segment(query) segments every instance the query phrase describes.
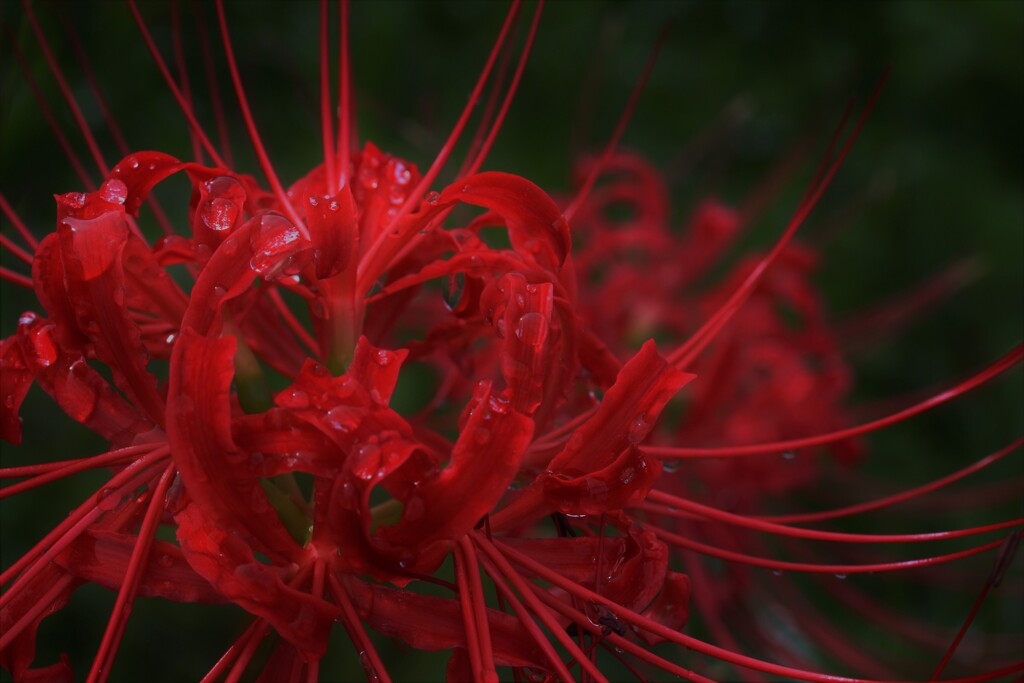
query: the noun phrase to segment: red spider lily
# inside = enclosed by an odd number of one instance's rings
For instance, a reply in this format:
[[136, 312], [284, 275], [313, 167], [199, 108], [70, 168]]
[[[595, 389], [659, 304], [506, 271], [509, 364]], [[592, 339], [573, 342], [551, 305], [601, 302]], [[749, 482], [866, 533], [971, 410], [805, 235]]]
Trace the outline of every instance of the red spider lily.
[[[944, 554], [907, 560], [824, 560], [798, 545], [796, 561], [751, 555], [750, 531], [829, 542], [903, 543], [960, 538], [1021, 527], [1020, 518], [930, 534], [853, 534], [809, 529], [759, 517], [761, 498], [819, 478], [814, 467], [781, 469], [777, 456], [756, 464], [760, 485], [740, 488], [740, 502], [723, 511], [716, 496], [692, 496], [695, 484], [711, 492], [751, 472], [738, 458], [800, 449], [806, 457], [954, 398], [1020, 362], [1020, 347], [981, 373], [909, 408], [854, 427], [842, 408], [847, 374], [806, 273], [813, 255], [789, 244], [851, 148], [873, 100], [833, 159], [830, 152], [778, 244], [707, 295], [690, 289], [737, 227], [729, 209], [709, 203], [696, 210], [690, 239], [677, 245], [667, 231], [660, 181], [647, 165], [613, 155], [621, 127], [566, 209], [519, 175], [479, 171], [523, 71], [543, 5], [537, 5], [519, 55], [508, 46], [521, 9], [513, 3], [462, 115], [427, 171], [356, 139], [351, 112], [346, 3], [341, 4], [340, 118], [334, 122], [328, 63], [328, 4], [321, 4], [322, 164], [286, 189], [268, 158], [248, 106], [222, 5], [217, 3], [218, 25], [242, 114], [269, 189], [237, 171], [196, 122], [184, 72], [173, 78], [133, 4], [138, 26], [191, 127], [199, 161], [185, 162], [159, 152], [134, 152], [108, 170], [93, 143], [103, 181], [93, 191], [59, 195], [56, 230], [39, 241], [22, 230], [32, 277], [4, 271], [7, 281], [32, 287], [46, 316], [28, 313], [2, 345], [0, 428], [11, 443], [22, 438], [18, 411], [35, 383], [69, 415], [111, 443], [108, 452], [76, 460], [8, 468], [2, 476], [27, 479], [1, 490], [5, 498], [88, 469], [108, 468], [109, 481], [0, 576], [1, 662], [16, 680], [73, 677], [68, 662], [33, 668], [38, 626], [86, 581], [118, 592], [88, 679], [107, 679], [137, 597], [152, 596], [183, 603], [232, 603], [252, 619], [203, 680], [236, 679], [262, 664], [261, 680], [317, 680], [334, 621], [348, 633], [369, 679], [388, 679], [388, 668], [366, 628], [422, 650], [449, 650], [449, 679], [497, 680], [497, 667], [512, 667], [515, 678], [608, 680], [601, 663], [617, 659], [640, 679], [658, 669], [693, 681], [708, 679], [652, 645], [664, 640], [754, 672], [811, 680], [837, 680], [778, 646], [785, 665], [746, 656], [718, 620], [734, 617], [720, 587], [736, 590], [753, 580], [741, 570], [717, 583], [687, 554], [683, 574], [671, 560], [671, 546], [748, 566], [832, 575], [934, 565], [1003, 547], [983, 594], [1002, 577], [1016, 534]], [[186, 222], [152, 245], [136, 221], [154, 188], [181, 172], [191, 185]], [[457, 416], [436, 410], [404, 415], [390, 406], [404, 366], [412, 360], [432, 364], [443, 378], [430, 405], [456, 404]], [[439, 191], [433, 188], [494, 71], [503, 72], [462, 169]], [[639, 219], [622, 233], [601, 224], [604, 195], [636, 202]], [[721, 648], [684, 633], [692, 586]], [[678, 424], [656, 425], [672, 398], [687, 384], [690, 409]], [[988, 680], [1024, 669], [1001, 661], [964, 680]], [[600, 175], [639, 168], [636, 183], [596, 185]], [[624, 245], [646, 251], [639, 273], [636, 258], [619, 263]], [[24, 14], [45, 53], [47, 42], [28, 4]], [[800, 332], [789, 330], [780, 303], [800, 315]], [[679, 467], [681, 459], [718, 457], [705, 467]], [[662, 353], [649, 338], [657, 333], [677, 340]], [[267, 385], [271, 369], [286, 379], [276, 392]], [[188, 273], [185, 286], [169, 275], [172, 265]], [[160, 526], [173, 529], [176, 542], [156, 538]], [[154, 360], [168, 362], [167, 380], [157, 377]], [[988, 464], [1019, 448], [1018, 442], [982, 462]], [[446, 280], [446, 297], [426, 285]]]

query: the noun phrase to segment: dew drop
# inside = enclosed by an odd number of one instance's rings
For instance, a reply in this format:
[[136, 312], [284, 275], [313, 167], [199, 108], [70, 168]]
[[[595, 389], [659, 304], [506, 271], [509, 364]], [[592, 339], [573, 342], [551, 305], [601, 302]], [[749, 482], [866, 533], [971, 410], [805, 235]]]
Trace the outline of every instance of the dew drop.
[[86, 196], [84, 193], [76, 192], [71, 192], [58, 197], [58, 202], [69, 208], [78, 209], [84, 207], [86, 200]]
[[367, 480], [375, 478], [378, 474], [381, 468], [381, 449], [379, 445], [371, 443], [365, 443], [359, 447], [355, 453], [355, 460], [353, 464], [353, 472], [362, 479]]
[[443, 294], [444, 302], [448, 310], [454, 311], [458, 306], [462, 298], [465, 287], [465, 275], [460, 272], [449, 275], [447, 279]]
[[411, 177], [411, 172], [405, 164], [399, 160], [393, 159], [388, 164], [392, 181], [396, 184], [403, 186], [409, 184]]
[[110, 487], [104, 487], [97, 495], [96, 504], [99, 509], [105, 511], [109, 511], [116, 508], [120, 502], [121, 498], [117, 493], [117, 489]]
[[847, 574], [843, 573], [836, 573], [834, 577], [840, 580], [844, 580], [847, 578]]
[[48, 367], [57, 360], [58, 355], [57, 348], [52, 336], [52, 330], [56, 327], [50, 323], [32, 331], [30, 337], [35, 355], [34, 359], [37, 365], [44, 367]]
[[394, 359], [395, 354], [390, 351], [381, 349], [377, 351], [374, 357], [377, 364], [382, 367], [388, 367]]
[[249, 240], [254, 252], [250, 260], [250, 268], [257, 273], [267, 277], [286, 270], [295, 254], [302, 246], [301, 236], [297, 228], [285, 217], [276, 213], [267, 213], [261, 217], [260, 223], [254, 230]]
[[173, 559], [170, 555], [162, 554], [158, 560], [158, 564], [162, 567], [166, 568], [170, 568], [173, 564]]
[[792, 460], [796, 459], [797, 455], [796, 450], [787, 450], [782, 453], [783, 459], [788, 460]]
[[424, 200], [428, 204], [435, 205], [439, 202], [440, 198], [440, 193], [435, 191], [431, 191], [425, 195]]
[[284, 407], [291, 408], [304, 408], [310, 405], [310, 400], [308, 394], [302, 390], [293, 388], [293, 389], [281, 392], [277, 399], [278, 404]]
[[103, 201], [114, 204], [124, 204], [128, 195], [128, 190], [126, 184], [122, 181], [118, 179], [108, 179], [101, 186], [99, 192], [99, 196]]
[[217, 197], [207, 200], [200, 210], [200, 216], [204, 224], [210, 229], [219, 232], [230, 230], [239, 214], [239, 207], [229, 199]]
[[354, 413], [352, 409], [344, 406], [337, 406], [327, 411], [325, 416], [328, 425], [333, 429], [344, 432], [350, 432], [360, 425], [360, 419], [358, 415]]
[[653, 425], [648, 420], [646, 413], [640, 413], [633, 421], [630, 425], [627, 436], [628, 440], [633, 444], [637, 444], [645, 438]]
[[515, 336], [523, 342], [532, 346], [539, 347], [545, 342], [548, 332], [548, 327], [546, 318], [541, 314], [537, 312], [529, 312], [520, 317], [517, 322], [515, 328]]

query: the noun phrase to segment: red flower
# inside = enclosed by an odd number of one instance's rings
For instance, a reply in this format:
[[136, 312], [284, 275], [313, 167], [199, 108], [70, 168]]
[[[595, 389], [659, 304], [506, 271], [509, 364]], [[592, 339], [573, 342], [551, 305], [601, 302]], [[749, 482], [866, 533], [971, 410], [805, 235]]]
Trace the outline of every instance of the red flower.
[[[335, 621], [348, 633], [369, 679], [388, 680], [387, 667], [366, 627], [420, 650], [449, 650], [448, 679], [497, 681], [497, 666], [537, 680], [608, 680], [602, 666], [616, 660], [641, 679], [658, 670], [693, 680], [707, 680], [696, 663], [651, 648], [664, 640], [748, 670], [807, 680], [835, 680], [779, 647], [784, 664], [747, 657], [734, 633], [777, 640], [770, 627], [736, 628], [762, 598], [748, 566], [816, 574], [861, 573], [943, 563], [1003, 547], [987, 588], [999, 582], [1019, 533], [1020, 518], [934, 534], [874, 535], [811, 530], [792, 522], [846, 515], [847, 509], [773, 520], [762, 517], [763, 499], [822, 479], [810, 456], [853, 453], [856, 437], [963, 394], [1022, 360], [1021, 347], [978, 375], [913, 407], [856, 427], [844, 408], [849, 373], [808, 275], [816, 256], [790, 242], [841, 164], [866, 117], [817, 175], [779, 243], [706, 291], [695, 286], [742, 225], [738, 213], [710, 199], [695, 210], [687, 239], [671, 235], [664, 187], [655, 168], [635, 156], [607, 153], [587, 167], [583, 188], [564, 209], [535, 184], [517, 175], [480, 170], [528, 56], [543, 4], [537, 7], [516, 67], [503, 59], [508, 88], [498, 87], [462, 168], [445, 188], [432, 190], [510, 38], [520, 8], [514, 2], [462, 117], [426, 172], [354, 136], [347, 58], [347, 4], [342, 3], [340, 121], [333, 121], [328, 59], [328, 4], [321, 4], [322, 163], [286, 189], [267, 157], [245, 98], [222, 6], [217, 2], [219, 25], [235, 90], [268, 187], [233, 169], [226, 149], [214, 146], [195, 120], [186, 79], [172, 80], [134, 4], [139, 27], [190, 124], [197, 160], [189, 163], [159, 152], [133, 152], [108, 171], [96, 151], [103, 181], [94, 191], [58, 195], [56, 229], [39, 241], [18, 227], [31, 253], [5, 238], [5, 248], [31, 265], [31, 277], [4, 269], [4, 280], [32, 288], [45, 314], [24, 313], [14, 334], [0, 342], [0, 436], [15, 444], [22, 438], [19, 410], [36, 384], [70, 416], [110, 443], [109, 451], [75, 460], [4, 468], [0, 476], [26, 479], [0, 490], [5, 498], [86, 470], [108, 468], [109, 481], [0, 575], [0, 662], [17, 681], [74, 678], [68, 659], [34, 668], [37, 631], [45, 617], [64, 608], [78, 587], [91, 582], [118, 592], [88, 679], [107, 679], [138, 596], [187, 603], [229, 603], [244, 611], [249, 623], [203, 680], [235, 680], [260, 660], [263, 680], [317, 680]], [[752, 534], [860, 544], [953, 539], [1008, 529], [1014, 534], [954, 552], [910, 560], [818, 557], [800, 545], [783, 561]], [[138, 220], [155, 187], [183, 172], [192, 191], [180, 226], [152, 206], [167, 235], [152, 244]], [[411, 361], [433, 367], [439, 379], [422, 412], [400, 411], [391, 404]], [[695, 605], [719, 643], [714, 646], [682, 631]], [[828, 648], [842, 642], [807, 609], [793, 608]], [[625, 201], [635, 210], [627, 225], [609, 225], [607, 207]], [[723, 578], [714, 579], [694, 553], [735, 563]], [[999, 662], [971, 680], [986, 680], [1024, 668]], [[684, 416], [662, 419], [683, 387]], [[30, 5], [26, 18], [50, 58]], [[803, 598], [787, 583], [779, 584], [794, 606]], [[1019, 441], [978, 465], [988, 464], [1020, 446]], [[872, 674], [871, 663], [837, 652]], [[158, 528], [173, 529], [175, 541], [158, 538]], [[801, 449], [796, 468], [783, 455]]]

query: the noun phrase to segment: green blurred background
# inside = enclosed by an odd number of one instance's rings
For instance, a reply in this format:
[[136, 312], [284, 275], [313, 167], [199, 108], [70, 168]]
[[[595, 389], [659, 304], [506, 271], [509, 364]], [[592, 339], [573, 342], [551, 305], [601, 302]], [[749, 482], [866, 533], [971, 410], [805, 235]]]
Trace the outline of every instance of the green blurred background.
[[[604, 144], [664, 24], [672, 22], [671, 33], [622, 144], [677, 172], [672, 187], [678, 226], [695, 199], [711, 191], [739, 203], [799, 140], [809, 139], [811, 151], [748, 238], [747, 250], [771, 243], [792, 210], [851, 94], [862, 104], [887, 65], [894, 69], [868, 126], [804, 233], [824, 251], [818, 279], [837, 321], [861, 311], [966, 258], [978, 263], [980, 276], [926, 316], [897, 331], [883, 331], [875, 345], [850, 357], [858, 380], [853, 402], [861, 406], [944, 386], [1004, 354], [1024, 335], [1024, 5], [1020, 2], [741, 2], [550, 2], [518, 95], [486, 168], [523, 174], [557, 196], [569, 192], [572, 154]], [[354, 2], [352, 10], [352, 49], [360, 134], [380, 147], [426, 168], [458, 115], [501, 24], [504, 2]], [[76, 28], [115, 116], [133, 149], [156, 149], [187, 158], [190, 148], [182, 116], [159, 77], [126, 7], [120, 2], [36, 2], [36, 13], [85, 115], [112, 163], [118, 158], [60, 18]], [[287, 185], [319, 162], [316, 2], [228, 2], [231, 32], [255, 115], [279, 174]], [[5, 32], [0, 52], [0, 191], [39, 236], [53, 228], [53, 193], [82, 189], [35, 103], [8, 41], [13, 36], [60, 124], [84, 159], [86, 152], [17, 2], [0, 7]], [[1022, 373], [1018, 368], [1001, 381], [930, 415], [870, 437], [864, 471], [897, 482], [923, 482], [991, 452], [1024, 432]], [[196, 680], [212, 665], [243, 621], [233, 608], [204, 610], [139, 600], [113, 680]], [[104, 480], [91, 475], [0, 502], [1, 559], [5, 568]], [[80, 675], [87, 670], [114, 595], [86, 586], [60, 615], [43, 622], [39, 663], [49, 663], [66, 650]], [[50, 399], [34, 389], [25, 406], [26, 444], [2, 447], [4, 466], [99, 452], [103, 444], [55, 412]], [[952, 583], [946, 593], [901, 596], [954, 631], [979, 586]], [[1006, 591], [992, 597], [972, 638], [983, 639], [985, 630], [1020, 629], [1021, 561]], [[182, 3], [183, 44], [200, 119], [214, 128], [191, 3]], [[241, 126], [219, 40], [211, 41], [239, 168], [260, 176]], [[981, 515], [970, 509], [935, 510], [932, 530], [1021, 514], [1021, 497]], [[166, 60], [171, 58], [171, 10], [165, 2], [140, 4]], [[10, 335], [22, 310], [38, 308], [33, 299], [3, 282], [0, 336]], [[430, 680], [437, 660], [398, 648], [405, 658], [393, 673], [398, 680]], [[343, 680], [354, 672], [355, 655], [342, 638], [325, 664], [325, 680]], [[739, 112], [706, 153], [692, 164], [693, 140], [712, 124]], [[178, 178], [161, 194], [164, 206], [185, 206], [187, 185]], [[1022, 475], [1019, 455], [978, 481], [1005, 480]], [[870, 642], [871, 625], [836, 616], [854, 638]], [[902, 670], [926, 678], [934, 660], [923, 660]], [[893, 516], [879, 516], [877, 529], [893, 531]], [[989, 558], [967, 566], [983, 577]], [[215, 29], [213, 7], [204, 8], [208, 31]], [[835, 491], [823, 495], [856, 500], [856, 492]], [[728, 678], [735, 673], [711, 667], [707, 674]], [[864, 578], [864, 589], [879, 588], [883, 581]], [[21, 266], [4, 252], [3, 266]]]

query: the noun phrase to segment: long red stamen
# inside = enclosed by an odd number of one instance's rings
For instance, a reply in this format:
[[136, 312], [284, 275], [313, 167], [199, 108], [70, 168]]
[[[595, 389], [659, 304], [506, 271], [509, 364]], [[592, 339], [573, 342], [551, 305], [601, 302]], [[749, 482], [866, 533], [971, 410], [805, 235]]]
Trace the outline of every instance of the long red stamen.
[[[188, 76], [182, 44], [182, 39], [178, 2], [175, 0], [170, 3], [171, 11], [171, 25], [172, 49], [178, 74], [178, 82], [184, 99], [191, 109], [193, 104], [190, 82]], [[194, 131], [190, 127], [189, 132], [190, 141], [192, 148], [192, 156], [195, 161], [202, 162], [202, 146]]]
[[539, 24], [540, 17], [545, 4], [544, 0], [540, 0], [536, 8], [522, 52], [510, 85], [497, 115], [488, 135], [472, 163], [467, 170], [465, 175], [476, 173], [488, 155], [491, 148], [502, 125], [513, 100], [530, 54]]
[[65, 78], [50, 49], [49, 44], [37, 21], [31, 5], [27, 0], [23, 0], [22, 5], [37, 41], [44, 55], [45, 60], [58, 85], [60, 91], [93, 157], [94, 161], [102, 176], [106, 176], [109, 170], [97, 143], [85, 118], [67, 83]]
[[50, 608], [55, 599], [75, 582], [75, 577], [66, 574], [56, 581], [17, 621], [10, 625], [0, 637], [0, 651], [4, 650], [30, 625], [44, 612]]
[[785, 561], [755, 556], [728, 550], [692, 540], [653, 526], [651, 531], [671, 545], [705, 555], [746, 565], [782, 571], [791, 571], [842, 575], [888, 571], [895, 571], [942, 564], [977, 555], [999, 547], [1003, 541], [991, 542], [952, 553], [924, 558], [891, 562], [863, 564], [825, 564]]
[[529, 610], [535, 614], [558, 640], [580, 664], [586, 673], [598, 681], [608, 681], [596, 666], [577, 645], [550, 612], [537, 598], [528, 585], [488, 538], [477, 533], [472, 538], [500, 574], [504, 576], [519, 593]]
[[489, 624], [486, 612], [486, 602], [484, 597], [476, 554], [468, 537], [463, 537], [458, 544], [464, 566], [464, 574], [468, 582], [468, 591], [466, 595], [473, 610], [473, 623], [476, 631], [475, 636], [478, 645], [480, 661], [479, 667], [473, 674], [485, 683], [497, 683], [498, 677], [495, 669]]
[[513, 0], [498, 37], [463, 111], [445, 142], [442, 146], [430, 167], [388, 224], [387, 228], [380, 232], [361, 260], [358, 272], [357, 292], [368, 292], [377, 275], [367, 271], [367, 267], [400, 220], [410, 213], [433, 183], [451, 154], [469, 119], [493, 67], [502, 46], [507, 38], [522, 0]]
[[910, 407], [879, 419], [860, 425], [814, 436], [775, 442], [740, 446], [705, 448], [645, 447], [643, 451], [660, 458], [672, 459], [713, 457], [718, 458], [738, 457], [771, 453], [779, 453], [828, 444], [869, 433], [902, 421], [943, 404], [992, 380], [1024, 359], [1024, 343], [987, 368], [958, 384]]
[[[603, 605], [614, 611], [617, 617], [640, 628], [647, 630], [665, 639], [706, 655], [746, 668], [780, 676], [819, 683], [874, 683], [863, 679], [830, 675], [788, 667], [731, 652], [666, 627], [580, 586], [511, 547], [499, 542], [503, 553], [532, 574], [562, 589]], [[953, 680], [957, 683], [979, 683], [1024, 670], [1024, 661], [978, 675]], [[612, 633], [607, 637], [610, 643], [639, 656], [643, 653], [651, 654], [642, 648], [630, 648], [631, 642]], [[544, 596], [543, 590], [537, 594]], [[588, 624], [581, 624], [585, 629]]]
[[953, 656], [974, 620], [989, 591], [1000, 584], [1004, 574], [1012, 560], [1020, 541], [1021, 534], [1019, 530], [1014, 532], [1004, 541], [996, 559], [992, 570], [969, 613], [930, 680], [937, 681]]
[[678, 367], [685, 369], [715, 337], [720, 330], [728, 323], [750, 295], [768, 268], [784, 250], [812, 210], [848, 155], [875, 105], [888, 75], [888, 70], [876, 86], [864, 110], [835, 160], [819, 179], [817, 174], [786, 229], [767, 256], [761, 260], [740, 286], [719, 309], [692, 337], [669, 356], [668, 360]]
[[18, 216], [6, 199], [2, 193], [0, 193], [0, 208], [10, 223], [30, 247], [34, 251], [38, 245], [38, 241], [32, 234]]
[[218, 679], [235, 660], [237, 656], [247, 648], [252, 639], [261, 640], [269, 627], [266, 621], [257, 618], [235, 641], [205, 676], [201, 679], [200, 683], [212, 683]]
[[341, 608], [343, 623], [351, 640], [361, 653], [360, 660], [367, 674], [367, 679], [373, 683], [391, 683], [390, 677], [380, 658], [379, 654], [366, 632], [347, 591], [334, 574], [330, 573], [327, 577], [329, 587], [337, 605]]
[[605, 635], [600, 627], [592, 623], [584, 613], [553, 596], [546, 590], [531, 584], [527, 584], [537, 598], [546, 604], [555, 611], [561, 614], [577, 625], [578, 630], [589, 632], [593, 637], [602, 639], [617, 648], [684, 680], [691, 681], [695, 683], [716, 683], [710, 679], [662, 658], [637, 644], [613, 633]]
[[588, 197], [600, 174], [610, 161], [630, 120], [641, 95], [647, 83], [657, 61], [658, 56], [669, 34], [669, 26], [665, 26], [659, 36], [652, 51], [644, 70], [635, 86], [611, 136], [599, 160], [594, 166], [570, 205], [566, 209], [563, 214], [567, 222], [572, 223], [572, 219]]
[[95, 190], [97, 186], [90, 176], [84, 165], [67, 138], [42, 94], [21, 51], [18, 47], [13, 34], [5, 29], [5, 35], [9, 45], [11, 46], [20, 70], [36, 101], [38, 107], [54, 137], [64, 152], [66, 158], [83, 184], [84, 188], [91, 192]]
[[31, 278], [25, 276], [10, 270], [5, 267], [0, 267], [0, 280], [5, 280], [29, 290], [32, 290], [34, 286]]
[[213, 111], [221, 155], [226, 163], [226, 168], [235, 168], [231, 147], [228, 127], [216, 74], [209, 36], [202, 6], [196, 0], [192, 0], [198, 36], [202, 49], [202, 55], [208, 90]]
[[1024, 446], [1024, 437], [1001, 449], [958, 471], [935, 480], [927, 484], [871, 501], [832, 510], [808, 513], [766, 516], [760, 516], [759, 519], [782, 523], [794, 523], [815, 522], [858, 514], [891, 506], [930, 493], [964, 478], [991, 465]]
[[349, 0], [341, 0], [340, 7], [339, 87], [338, 128], [337, 154], [340, 165], [337, 176], [328, 176], [333, 183], [331, 187], [332, 194], [336, 194], [347, 182], [350, 163], [350, 146], [353, 135], [353, 127], [355, 114], [351, 99], [351, 86], [349, 32]]
[[203, 147], [215, 165], [223, 168], [227, 167], [224, 161], [214, 147], [198, 122], [191, 107], [177, 86], [150, 33], [136, 5], [134, 0], [127, 0], [141, 34], [163, 78], [187, 120], [191, 130], [199, 139]]
[[[97, 505], [97, 496], [92, 495], [63, 521], [0, 575], [0, 586], [4, 585], [20, 574], [20, 578], [0, 597], [0, 607], [7, 603], [13, 596], [17, 588], [72, 541], [96, 519], [104, 513]], [[125, 490], [130, 490], [150, 476], [150, 467], [167, 455], [169, 449], [165, 447], [140, 458], [112, 477], [101, 490], [101, 495], [120, 497]]]
[[890, 543], [923, 542], [954, 539], [991, 532], [1024, 524], [1024, 517], [981, 526], [948, 531], [912, 534], [866, 534], [831, 532], [793, 527], [727, 512], [658, 491], [650, 491], [647, 499], [660, 503], [665, 507], [647, 504], [640, 507], [656, 514], [673, 517], [688, 516], [693, 514], [712, 520], [754, 530], [797, 538], [847, 543]]
[[47, 483], [61, 479], [86, 470], [112, 465], [121, 461], [134, 458], [139, 454], [154, 449], [150, 443], [146, 445], [119, 449], [92, 457], [23, 467], [0, 469], [0, 479], [30, 476], [34, 478], [0, 489], [0, 500]]
[[231, 42], [222, 0], [216, 0], [216, 6], [219, 26], [229, 70], [243, 118], [260, 165], [274, 194], [285, 213], [304, 238], [309, 239], [308, 231], [303, 220], [290, 201], [270, 161], [254, 121], [242, 83]]
[[171, 483], [175, 468], [173, 463], [168, 465], [152, 493], [147, 510], [140, 529], [112, 612], [88, 677], [89, 683], [102, 683], [108, 679], [118, 647], [123, 636], [142, 576], [144, 565], [147, 560], [165, 504], [164, 497]]
[[321, 0], [320, 5], [320, 101], [321, 127], [326, 183], [329, 194], [334, 194], [335, 177], [335, 156], [333, 127], [334, 119], [332, 112], [332, 97], [330, 89], [330, 72], [328, 54], [329, 50], [328, 29], [328, 5], [327, 0]]
[[[531, 617], [527, 610], [516, 596], [500, 572], [489, 563], [485, 556], [482, 561], [494, 583], [497, 590], [504, 598], [523, 627], [542, 651], [560, 679], [567, 683], [573, 683], [574, 679], [548, 638], [540, 629]], [[556, 633], [562, 630], [558, 629]]]

